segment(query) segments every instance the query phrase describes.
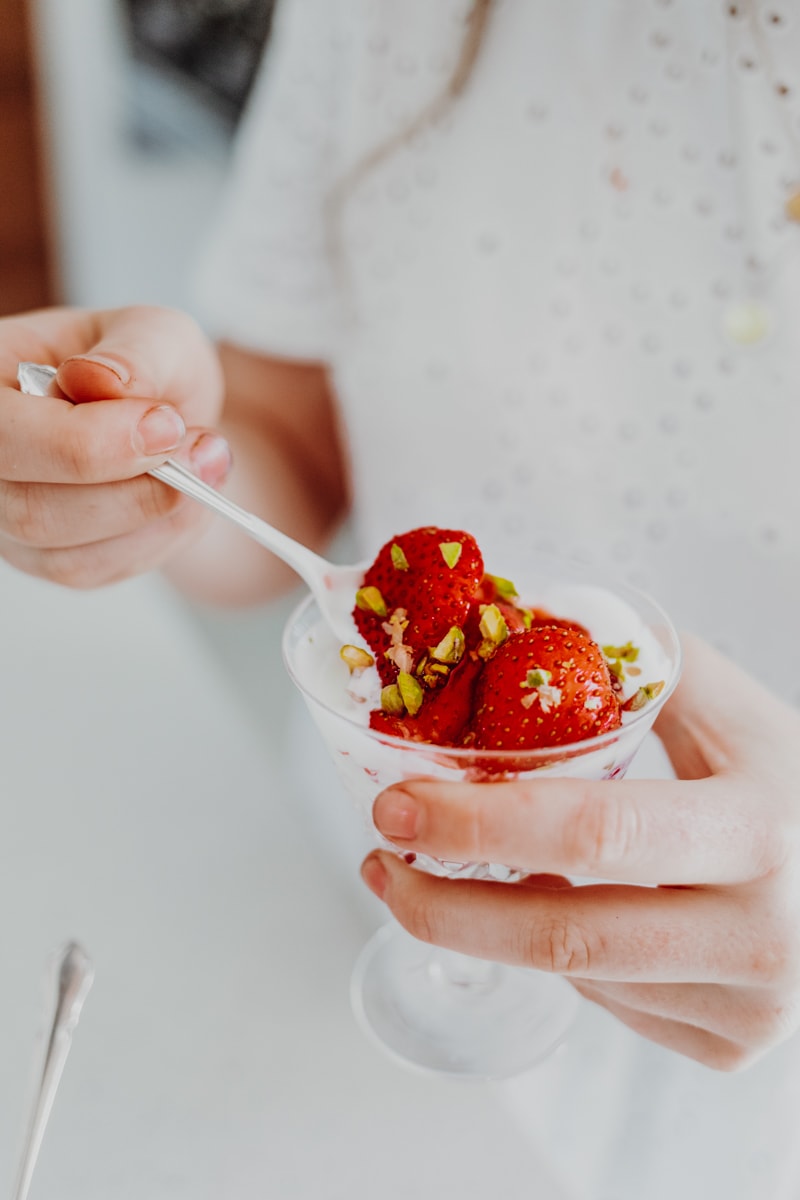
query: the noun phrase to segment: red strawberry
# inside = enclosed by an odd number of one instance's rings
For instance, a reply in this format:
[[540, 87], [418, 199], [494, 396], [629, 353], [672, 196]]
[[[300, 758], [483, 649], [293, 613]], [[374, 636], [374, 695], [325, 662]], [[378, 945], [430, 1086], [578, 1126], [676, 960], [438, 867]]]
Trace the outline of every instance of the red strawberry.
[[374, 653], [382, 683], [393, 683], [400, 671], [413, 671], [430, 649], [439, 645], [453, 627], [464, 628], [471, 604], [483, 575], [482, 555], [473, 537], [465, 532], [426, 527], [398, 535], [382, 547], [371, 567], [366, 571], [363, 584], [357, 595], [353, 616], [359, 632]]
[[471, 717], [476, 682], [483, 667], [482, 661], [476, 656], [467, 655], [450, 673], [445, 683], [435, 690], [425, 691], [422, 706], [416, 716], [407, 715], [395, 716], [380, 710], [373, 710], [370, 715], [370, 728], [400, 738], [446, 746], [458, 745]]
[[621, 724], [620, 703], [613, 689], [609, 670], [601, 650], [582, 630], [554, 624], [535, 626], [529, 631], [510, 636], [488, 659], [476, 689], [475, 712], [468, 740], [478, 748], [496, 750], [530, 749], [568, 744], [617, 728]]

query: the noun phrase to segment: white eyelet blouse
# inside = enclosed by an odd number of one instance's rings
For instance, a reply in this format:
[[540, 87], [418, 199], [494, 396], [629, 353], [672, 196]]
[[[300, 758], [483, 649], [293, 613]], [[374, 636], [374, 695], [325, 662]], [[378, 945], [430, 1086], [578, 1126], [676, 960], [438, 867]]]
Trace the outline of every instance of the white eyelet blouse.
[[[230, 191], [199, 276], [200, 303], [214, 332], [256, 351], [329, 363], [338, 390], [354, 481], [354, 521], [364, 557], [401, 529], [429, 523], [470, 529], [484, 548], [489, 569], [512, 578], [520, 563], [555, 549], [606, 567], [656, 595], [681, 626], [704, 636], [790, 700], [800, 701], [797, 619], [800, 612], [800, 228], [787, 217], [786, 202], [800, 186], [800, 7], [792, 0], [496, 0], [469, 87], [440, 120], [406, 138], [338, 189], [367, 154], [407, 127], [444, 86], [458, 56], [469, 0], [284, 0], [240, 137]], [[742, 1076], [719, 1075], [646, 1042], [588, 1003], [567, 1048], [534, 1072], [499, 1091], [574, 1200], [795, 1200], [800, 1193], [800, 1047], [797, 1037]]]

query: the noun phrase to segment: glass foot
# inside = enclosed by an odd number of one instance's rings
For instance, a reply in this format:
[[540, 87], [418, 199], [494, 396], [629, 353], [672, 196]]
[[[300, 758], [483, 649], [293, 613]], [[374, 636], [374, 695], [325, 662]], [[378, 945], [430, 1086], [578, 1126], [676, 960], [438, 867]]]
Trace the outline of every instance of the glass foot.
[[396, 923], [382, 927], [364, 947], [355, 965], [351, 986], [352, 1005], [361, 1026], [389, 1055], [420, 1070], [468, 1079], [501, 1079], [525, 1072], [548, 1056], [563, 1041], [578, 1009], [579, 996], [564, 979], [537, 971], [494, 964], [430, 946], [413, 938]]

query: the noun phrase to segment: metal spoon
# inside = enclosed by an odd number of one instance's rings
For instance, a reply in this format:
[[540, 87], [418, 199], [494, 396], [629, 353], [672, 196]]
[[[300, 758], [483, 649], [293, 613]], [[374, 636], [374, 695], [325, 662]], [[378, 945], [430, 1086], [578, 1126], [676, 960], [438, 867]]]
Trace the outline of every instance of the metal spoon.
[[56, 1001], [47, 1039], [44, 1059], [30, 1113], [13, 1200], [26, 1200], [52, 1106], [83, 1005], [94, 978], [93, 966], [87, 954], [78, 944], [70, 942], [56, 954], [53, 972]]
[[[351, 615], [356, 591], [362, 582], [366, 564], [351, 566], [334, 565], [261, 519], [243, 509], [202, 481], [175, 460], [167, 460], [162, 466], [152, 469], [149, 474], [201, 503], [234, 523], [295, 570], [314, 595], [322, 615], [341, 642], [352, 642], [357, 637]], [[18, 366], [17, 378], [21, 391], [30, 395], [49, 396], [57, 373], [54, 367], [22, 361]]]

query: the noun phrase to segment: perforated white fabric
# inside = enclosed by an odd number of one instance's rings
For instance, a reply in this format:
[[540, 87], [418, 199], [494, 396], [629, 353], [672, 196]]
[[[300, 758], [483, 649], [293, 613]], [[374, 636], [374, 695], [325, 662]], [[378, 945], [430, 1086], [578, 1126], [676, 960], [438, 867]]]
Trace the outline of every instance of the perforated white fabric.
[[[784, 204], [800, 174], [800, 8], [794, 3], [725, 3], [702, 0], [497, 0], [472, 83], [442, 121], [402, 143], [355, 181], [338, 209], [329, 200], [351, 167], [413, 119], [441, 89], [456, 59], [470, 0], [290, 0], [281, 7], [273, 48], [243, 132], [231, 196], [201, 273], [200, 290], [211, 327], [224, 336], [264, 352], [328, 361], [333, 371], [349, 436], [357, 528], [365, 556], [396, 531], [426, 522], [472, 529], [485, 549], [489, 568], [512, 578], [524, 561], [554, 549], [604, 565], [657, 595], [683, 628], [691, 628], [758, 673], [787, 698], [800, 700], [795, 624], [800, 604], [800, 482], [800, 227], [785, 218]], [[742, 1077], [718, 1076], [640, 1041], [603, 1014], [589, 1009], [569, 1048], [535, 1075], [506, 1089], [517, 1112], [579, 1200], [796, 1198], [800, 1191], [793, 1132], [800, 1109], [800, 1048], [795, 1041]], [[743, 307], [754, 306], [769, 322], [768, 336], [750, 346], [729, 336]]]

